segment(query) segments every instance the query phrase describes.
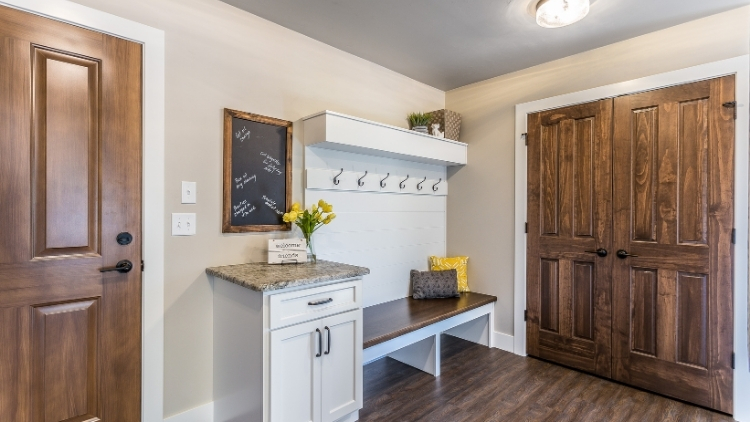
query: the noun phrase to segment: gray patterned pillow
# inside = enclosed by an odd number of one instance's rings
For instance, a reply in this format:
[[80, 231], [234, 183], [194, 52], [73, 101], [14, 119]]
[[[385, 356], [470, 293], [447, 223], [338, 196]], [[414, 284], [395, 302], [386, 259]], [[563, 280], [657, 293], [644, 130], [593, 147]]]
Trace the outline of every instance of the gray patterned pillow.
[[458, 288], [457, 272], [456, 269], [439, 271], [423, 271], [411, 270], [410, 276], [413, 290], [413, 299], [419, 299], [443, 298], [454, 297], [459, 297]]

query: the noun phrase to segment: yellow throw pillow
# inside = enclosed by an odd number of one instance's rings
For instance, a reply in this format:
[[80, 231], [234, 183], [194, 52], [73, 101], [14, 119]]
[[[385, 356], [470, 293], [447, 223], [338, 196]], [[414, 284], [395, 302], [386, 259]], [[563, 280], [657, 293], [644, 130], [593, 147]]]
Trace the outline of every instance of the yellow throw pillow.
[[458, 292], [468, 292], [470, 291], [468, 283], [467, 270], [467, 265], [468, 257], [466, 256], [452, 257], [442, 258], [434, 256], [430, 256], [429, 259], [431, 270], [443, 270], [456, 269], [458, 278]]

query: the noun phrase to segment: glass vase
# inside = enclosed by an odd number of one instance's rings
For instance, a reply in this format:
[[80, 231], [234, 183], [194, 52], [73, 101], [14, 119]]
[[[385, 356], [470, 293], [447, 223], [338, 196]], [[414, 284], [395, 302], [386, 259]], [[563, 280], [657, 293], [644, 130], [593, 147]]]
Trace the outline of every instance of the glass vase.
[[309, 263], [313, 263], [313, 264], [317, 262], [317, 258], [314, 249], [314, 247], [311, 232], [310, 234], [304, 233], [305, 240], [306, 240], [308, 256], [307, 257], [307, 262]]

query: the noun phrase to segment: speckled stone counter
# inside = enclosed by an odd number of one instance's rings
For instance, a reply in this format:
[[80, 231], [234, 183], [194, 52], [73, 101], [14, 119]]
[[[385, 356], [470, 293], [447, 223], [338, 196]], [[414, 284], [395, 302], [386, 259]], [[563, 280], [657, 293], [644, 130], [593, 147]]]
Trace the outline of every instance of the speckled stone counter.
[[211, 275], [250, 289], [263, 292], [293, 287], [362, 276], [371, 273], [368, 268], [361, 267], [322, 260], [318, 260], [316, 264], [307, 263], [301, 264], [283, 264], [251, 263], [207, 268], [206, 272]]

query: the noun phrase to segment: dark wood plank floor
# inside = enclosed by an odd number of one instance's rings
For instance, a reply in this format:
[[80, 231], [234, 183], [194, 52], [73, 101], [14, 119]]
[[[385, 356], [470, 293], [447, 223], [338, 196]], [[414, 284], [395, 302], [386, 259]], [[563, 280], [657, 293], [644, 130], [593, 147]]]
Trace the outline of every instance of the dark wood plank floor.
[[636, 389], [532, 358], [518, 356], [496, 349], [491, 349], [449, 336], [442, 335], [442, 375], [437, 378], [389, 358], [381, 359], [364, 367], [364, 407], [360, 412], [360, 421], [444, 421], [448, 422], [471, 421], [694, 421], [732, 422], [731, 416], [718, 413]]

